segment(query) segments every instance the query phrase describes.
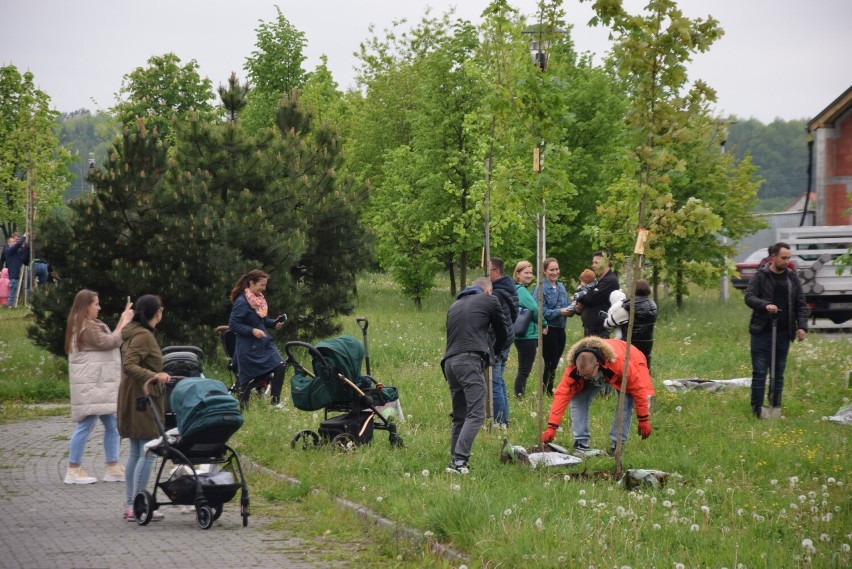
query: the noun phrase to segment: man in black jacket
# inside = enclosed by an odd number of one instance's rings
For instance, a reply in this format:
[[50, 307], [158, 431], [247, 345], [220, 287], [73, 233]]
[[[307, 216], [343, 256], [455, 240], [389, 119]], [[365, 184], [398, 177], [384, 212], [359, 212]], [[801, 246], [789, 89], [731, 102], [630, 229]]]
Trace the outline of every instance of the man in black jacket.
[[452, 402], [451, 461], [446, 470], [450, 473], [467, 474], [472, 445], [485, 420], [486, 385], [485, 369], [494, 354], [499, 353], [506, 347], [508, 326], [500, 302], [492, 294], [492, 286], [488, 277], [480, 277], [458, 295], [447, 314], [447, 340], [445, 353], [441, 363], [442, 370], [448, 383]]
[[759, 419], [764, 400], [766, 377], [771, 367], [772, 351], [772, 320], [777, 318], [777, 330], [775, 347], [774, 386], [769, 396], [771, 407], [780, 407], [784, 373], [790, 343], [796, 339], [803, 342], [806, 338], [808, 309], [798, 275], [794, 271], [788, 270], [791, 254], [790, 247], [787, 243], [779, 242], [769, 248], [771, 261], [757, 271], [749, 281], [745, 294], [745, 303], [753, 310], [749, 325], [751, 337], [752, 378], [751, 391], [751, 410]]
[[598, 278], [596, 286], [591, 289], [587, 295], [577, 301], [577, 312], [581, 314], [585, 337], [596, 336], [609, 339], [610, 335], [604, 324], [606, 318], [601, 316], [601, 312], [606, 313], [610, 307], [610, 293], [621, 288], [617, 276], [609, 267], [608, 260], [602, 251], [597, 251], [593, 254], [592, 267]]
[[504, 349], [499, 353], [495, 354], [495, 360], [492, 370], [492, 387], [494, 420], [496, 424], [505, 428], [509, 423], [508, 397], [503, 375], [510, 352], [510, 348], [515, 338], [513, 323], [518, 317], [519, 299], [516, 287], [512, 278], [504, 275], [504, 261], [498, 257], [491, 257], [489, 265], [489, 276], [493, 289], [493, 294], [499, 300], [507, 322], [507, 340]]

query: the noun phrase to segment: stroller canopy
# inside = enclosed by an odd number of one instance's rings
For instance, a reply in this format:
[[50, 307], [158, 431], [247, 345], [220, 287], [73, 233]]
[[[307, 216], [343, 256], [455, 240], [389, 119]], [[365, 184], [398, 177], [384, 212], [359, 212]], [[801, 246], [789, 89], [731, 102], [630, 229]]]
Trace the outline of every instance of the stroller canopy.
[[220, 434], [225, 438], [217, 442], [225, 443], [230, 435], [242, 426], [243, 420], [237, 400], [230, 395], [226, 386], [220, 380], [201, 378], [187, 378], [177, 382], [170, 396], [171, 408], [175, 413], [178, 430], [183, 438], [208, 429], [214, 437]]
[[[364, 357], [364, 348], [359, 340], [351, 336], [341, 336], [337, 338], [325, 340], [316, 345], [316, 349], [320, 352], [327, 363], [346, 377], [356, 385], [363, 389], [371, 387], [370, 380], [361, 376], [361, 368]], [[314, 371], [317, 377], [324, 377], [326, 372], [317, 357], [313, 362]]]

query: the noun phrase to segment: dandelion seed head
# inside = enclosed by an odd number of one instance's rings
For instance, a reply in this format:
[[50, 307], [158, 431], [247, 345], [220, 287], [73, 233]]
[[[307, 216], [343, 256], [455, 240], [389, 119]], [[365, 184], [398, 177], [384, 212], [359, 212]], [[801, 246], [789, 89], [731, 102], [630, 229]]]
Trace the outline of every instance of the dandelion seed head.
[[423, 469], [425, 470], [422, 470], [421, 474], [423, 477], [427, 477], [430, 475], [430, 471], [427, 469]]
[[508, 508], [504, 510], [503, 515], [504, 516], [509, 516], [512, 514], [512, 510], [509, 508]]
[[700, 529], [698, 524], [692, 524], [690, 527], [690, 531], [694, 532], [698, 532], [699, 530]]
[[704, 514], [708, 514], [710, 513], [710, 509], [708, 506], [704, 505], [702, 505], [700, 509]]
[[587, 503], [585, 499], [580, 499], [579, 501], [578, 499], [578, 503], [581, 507], [585, 507]]

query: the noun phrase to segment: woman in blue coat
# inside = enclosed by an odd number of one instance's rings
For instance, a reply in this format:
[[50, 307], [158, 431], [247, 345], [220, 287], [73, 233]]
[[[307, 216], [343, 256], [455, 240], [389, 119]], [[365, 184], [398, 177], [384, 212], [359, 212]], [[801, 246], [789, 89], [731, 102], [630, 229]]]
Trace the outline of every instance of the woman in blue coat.
[[267, 326], [281, 327], [284, 323], [268, 317], [268, 307], [264, 294], [269, 276], [261, 270], [255, 269], [239, 278], [230, 294], [230, 298], [233, 304], [228, 327], [236, 333], [234, 357], [237, 367], [241, 392], [241, 404], [246, 402], [251, 390], [246, 389], [251, 381], [271, 374], [271, 404], [280, 406], [280, 397], [283, 385], [285, 366], [283, 359], [272, 337], [267, 331]]

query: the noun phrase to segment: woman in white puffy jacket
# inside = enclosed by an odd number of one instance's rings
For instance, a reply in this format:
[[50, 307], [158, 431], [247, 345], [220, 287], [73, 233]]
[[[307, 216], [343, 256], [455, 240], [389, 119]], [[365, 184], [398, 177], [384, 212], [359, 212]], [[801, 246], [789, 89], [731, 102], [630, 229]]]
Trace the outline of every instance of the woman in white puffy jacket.
[[[650, 285], [645, 279], [639, 279], [636, 285], [636, 294], [634, 324], [631, 344], [636, 347], [645, 355], [649, 370], [651, 366], [651, 355], [654, 337], [654, 329], [657, 316], [657, 304], [650, 298], [651, 290]], [[615, 330], [615, 337], [626, 341], [630, 302], [622, 291], [618, 290], [612, 292], [610, 296], [611, 305], [604, 325], [611, 330]]]
[[98, 295], [95, 291], [82, 289], [77, 294], [68, 317], [65, 346], [68, 355], [72, 418], [77, 424], [70, 442], [69, 464], [64, 480], [65, 484], [92, 484], [98, 479], [88, 475], [81, 467], [82, 457], [88, 438], [99, 418], [104, 425], [104, 450], [106, 462], [104, 481], [124, 482], [124, 468], [118, 464], [120, 441], [116, 419], [118, 388], [121, 377], [121, 357], [119, 349], [122, 343], [121, 331], [132, 318], [133, 312], [129, 301], [114, 331], [97, 318], [101, 308]]

